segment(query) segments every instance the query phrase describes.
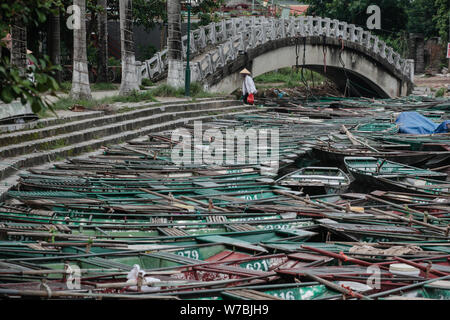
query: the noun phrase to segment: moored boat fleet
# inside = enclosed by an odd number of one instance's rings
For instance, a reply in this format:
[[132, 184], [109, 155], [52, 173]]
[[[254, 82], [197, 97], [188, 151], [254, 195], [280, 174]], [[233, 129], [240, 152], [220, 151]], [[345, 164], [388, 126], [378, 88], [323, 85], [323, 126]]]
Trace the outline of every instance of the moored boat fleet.
[[[33, 168], [19, 174], [18, 183], [8, 191], [0, 205], [0, 294], [1, 298], [94, 299], [311, 300], [450, 299], [450, 136], [449, 132], [426, 135], [402, 134], [395, 119], [401, 112], [414, 110], [437, 123], [450, 119], [450, 101], [442, 99], [410, 98], [382, 100], [331, 98], [318, 98], [313, 101], [285, 97], [264, 101], [259, 112], [217, 119], [201, 125], [225, 137], [228, 129], [247, 134], [231, 144], [218, 144], [218, 140], [206, 134], [183, 149], [187, 136], [195, 137], [195, 125], [186, 124], [175, 140], [173, 130], [155, 133], [123, 144], [106, 147], [95, 155], [84, 158], [71, 158], [47, 168]], [[258, 136], [248, 133], [277, 130], [277, 144], [261, 144]], [[174, 160], [174, 150], [181, 151], [182, 165]], [[250, 150], [257, 150], [258, 157], [252, 156]], [[204, 162], [205, 152], [212, 158]], [[223, 161], [214, 161], [219, 153]]]

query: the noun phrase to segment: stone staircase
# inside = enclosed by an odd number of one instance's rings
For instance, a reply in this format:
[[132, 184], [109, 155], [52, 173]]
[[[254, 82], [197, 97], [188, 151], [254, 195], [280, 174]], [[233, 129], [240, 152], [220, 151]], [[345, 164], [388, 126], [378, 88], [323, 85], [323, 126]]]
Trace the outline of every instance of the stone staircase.
[[228, 115], [255, 112], [256, 108], [245, 105], [236, 100], [217, 100], [212, 99], [204, 101], [187, 103], [187, 102], [145, 106], [135, 110], [109, 115], [105, 115], [101, 112], [83, 118], [75, 117], [61, 123], [49, 123], [46, 127], [5, 134], [0, 134], [0, 181], [25, 168], [39, 165], [64, 158], [78, 155], [87, 152], [91, 152], [103, 146], [127, 141], [149, 133], [174, 128], [196, 120], [205, 120]]
[[414, 87], [413, 92], [412, 90], [412, 95], [418, 96], [422, 96], [426, 97], [431, 95], [432, 93], [430, 88], [426, 87]]

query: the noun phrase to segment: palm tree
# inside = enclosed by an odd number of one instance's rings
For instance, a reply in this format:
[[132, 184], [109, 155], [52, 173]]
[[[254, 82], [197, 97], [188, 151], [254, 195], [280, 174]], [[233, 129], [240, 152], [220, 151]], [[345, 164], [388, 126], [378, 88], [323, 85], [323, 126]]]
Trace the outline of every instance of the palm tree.
[[26, 70], [27, 64], [27, 35], [26, 28], [22, 20], [19, 17], [11, 28], [11, 65], [16, 66], [19, 70], [22, 75], [24, 75]]
[[80, 9], [80, 24], [79, 28], [74, 28], [73, 59], [73, 64], [72, 87], [70, 95], [73, 99], [92, 99], [92, 97], [89, 82], [89, 76], [87, 58], [86, 33], [86, 16], [85, 12], [86, 8], [86, 0], [73, 0], [74, 6], [78, 6]]
[[182, 60], [181, 30], [181, 9], [180, 0], [167, 0], [168, 24], [168, 55], [169, 59]]
[[[60, 24], [60, 17], [59, 13], [50, 16], [49, 21], [49, 49], [50, 57], [52, 64], [57, 65], [61, 65], [61, 47]], [[60, 83], [61, 81], [61, 72], [57, 71], [55, 79]]]
[[108, 82], [108, 40], [107, 17], [107, 0], [98, 0], [98, 5], [103, 9], [98, 15], [98, 69], [97, 82]]
[[173, 86], [178, 87], [182, 86], [184, 78], [183, 71], [182, 51], [181, 32], [181, 9], [180, 0], [167, 0], [168, 24], [168, 74], [167, 83]]
[[139, 90], [139, 86], [135, 58], [135, 48], [133, 37], [133, 29], [132, 0], [119, 0], [120, 12], [121, 47], [122, 74], [121, 83], [119, 94], [122, 95], [127, 95], [136, 90]]

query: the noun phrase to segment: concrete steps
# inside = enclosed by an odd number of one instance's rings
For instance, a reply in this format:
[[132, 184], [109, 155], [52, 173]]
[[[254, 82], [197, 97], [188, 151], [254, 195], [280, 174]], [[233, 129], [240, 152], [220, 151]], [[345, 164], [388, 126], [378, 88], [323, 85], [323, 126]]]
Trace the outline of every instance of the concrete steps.
[[[0, 125], [0, 135], [8, 135], [16, 133], [23, 130], [31, 130], [51, 126], [58, 125], [74, 121], [77, 121], [92, 118], [99, 117], [104, 115], [104, 111], [91, 111], [89, 112], [80, 112], [79, 114], [75, 114], [66, 116], [59, 116], [59, 117], [39, 119], [40, 120], [30, 122], [13, 124]], [[2, 144], [0, 141], [0, 147]]]
[[412, 90], [412, 95], [419, 96], [428, 96], [432, 94], [431, 89], [427, 87], [414, 87], [413, 92]]
[[[218, 100], [187, 104], [166, 105], [135, 110], [129, 112], [96, 118], [77, 121], [61, 125], [34, 130], [36, 133], [20, 132], [15, 135], [24, 142], [18, 143], [11, 143], [0, 148], [1, 161], [0, 166], [0, 179], [3, 179], [26, 167], [36, 166], [60, 158], [74, 156], [85, 152], [89, 152], [111, 143], [118, 143], [139, 137], [141, 135], [181, 126], [186, 123], [197, 120], [204, 120], [227, 115], [254, 112], [258, 109], [245, 106], [234, 100]], [[5, 143], [13, 138], [5, 139], [2, 134], [0, 141]], [[30, 139], [37, 136], [44, 138], [34, 140]]]
[[[27, 148], [27, 142], [33, 140], [45, 139], [41, 142], [49, 143], [55, 139], [44, 140], [48, 138], [67, 133], [83, 130], [89, 128], [100, 127], [107, 124], [113, 124], [122, 122], [128, 120], [144, 118], [162, 112], [176, 112], [190, 110], [204, 110], [216, 106], [223, 106], [237, 104], [235, 100], [213, 100], [196, 103], [186, 104], [177, 103], [173, 104], [157, 106], [152, 106], [141, 108], [131, 111], [105, 116], [101, 113], [94, 118], [92, 117], [60, 124], [52, 125], [43, 128], [24, 131], [0, 135], [0, 157], [10, 157], [15, 156], [33, 151], [33, 148]], [[7, 147], [14, 144], [15, 148]], [[25, 148], [21, 151], [19, 150]]]

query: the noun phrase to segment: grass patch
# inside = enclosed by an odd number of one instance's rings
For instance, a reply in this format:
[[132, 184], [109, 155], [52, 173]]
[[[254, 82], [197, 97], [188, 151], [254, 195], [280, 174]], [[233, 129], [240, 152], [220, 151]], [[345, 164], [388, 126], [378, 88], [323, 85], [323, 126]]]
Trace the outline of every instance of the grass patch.
[[118, 96], [107, 97], [98, 100], [94, 99], [90, 100], [79, 100], [73, 99], [69, 97], [62, 98], [55, 102], [52, 106], [54, 110], [70, 110], [71, 107], [75, 105], [79, 105], [91, 110], [103, 105], [118, 102], [134, 102], [147, 101], [149, 100], [154, 102], [158, 101], [152, 95], [151, 91], [145, 91], [141, 92], [135, 91], [129, 95], [125, 96]]
[[323, 76], [315, 72], [311, 72], [310, 70], [303, 69], [303, 77], [301, 70], [296, 70], [293, 68], [283, 68], [276, 71], [269, 72], [254, 78], [255, 82], [264, 83], [283, 83], [291, 87], [297, 86], [305, 81], [323, 82], [325, 79]]
[[116, 90], [118, 89], [118, 85], [113, 83], [94, 83], [90, 85], [92, 91], [103, 91], [112, 90]]
[[171, 86], [166, 84], [163, 84], [159, 86], [151, 90], [151, 91], [154, 96], [165, 97], [184, 97], [184, 89], [182, 88], [175, 88]]
[[[42, 119], [54, 117], [54, 114], [48, 109], [41, 109], [37, 114], [40, 119]], [[36, 128], [31, 128], [34, 129]]]
[[151, 80], [147, 78], [143, 78], [141, 84], [144, 86], [153, 86], [154, 84]]
[[60, 89], [61, 91], [66, 93], [70, 92], [72, 86], [71, 82], [61, 82], [63, 83], [59, 83]]
[[[90, 110], [94, 110], [98, 107], [118, 102], [123, 103], [132, 103], [146, 101], [159, 102], [155, 97], [172, 97], [185, 98], [185, 92], [184, 88], [175, 88], [165, 84], [163, 84], [153, 89], [142, 91], [134, 91], [130, 94], [126, 96], [120, 96], [118, 95], [96, 100], [97, 99], [87, 100], [78, 100], [67, 97], [61, 98], [52, 105], [53, 110], [70, 110], [71, 106], [78, 105]], [[212, 93], [205, 92], [201, 83], [192, 83], [190, 89], [191, 97], [192, 99], [201, 98], [216, 97], [224, 94]], [[38, 115], [43, 118], [54, 116], [49, 110], [44, 110]], [[100, 84], [93, 84], [98, 85], [97, 88], [105, 88], [109, 86], [101, 86]], [[129, 110], [124, 109], [125, 111], [120, 110], [120, 112], [125, 112]], [[107, 84], [110, 85], [116, 85], [112, 84]]]
[[130, 94], [126, 96], [114, 96], [105, 98], [100, 100], [100, 101], [104, 103], [125, 102], [136, 102], [145, 101], [149, 100], [154, 102], [158, 101], [154, 98], [154, 95], [151, 90], [146, 90], [148, 91], [134, 91]]
[[442, 87], [438, 90], [437, 91], [435, 95], [437, 97], [444, 97], [446, 90], [446, 88]]
[[[185, 97], [185, 88], [175, 88], [166, 84], [163, 84], [151, 90], [153, 96], [160, 97], [176, 97], [181, 98]], [[197, 82], [193, 82], [190, 86], [190, 98], [200, 98], [215, 97], [221, 95], [217, 93], [212, 93], [206, 92], [203, 88], [202, 84]]]
[[66, 146], [66, 144], [64, 140], [59, 140], [55, 141], [44, 143], [41, 146], [40, 144], [39, 150], [43, 150], [41, 151], [48, 150], [52, 150], [62, 148]]
[[60, 99], [51, 106], [55, 110], [69, 110], [72, 106], [76, 105], [80, 105], [88, 109], [90, 109], [101, 104], [99, 100], [79, 100], [73, 99], [69, 97], [65, 97]]
[[[94, 83], [90, 84], [91, 91], [100, 91], [117, 90], [118, 88], [118, 84], [112, 83]], [[72, 85], [71, 82], [63, 82], [59, 84], [62, 92], [69, 93], [71, 90]]]

